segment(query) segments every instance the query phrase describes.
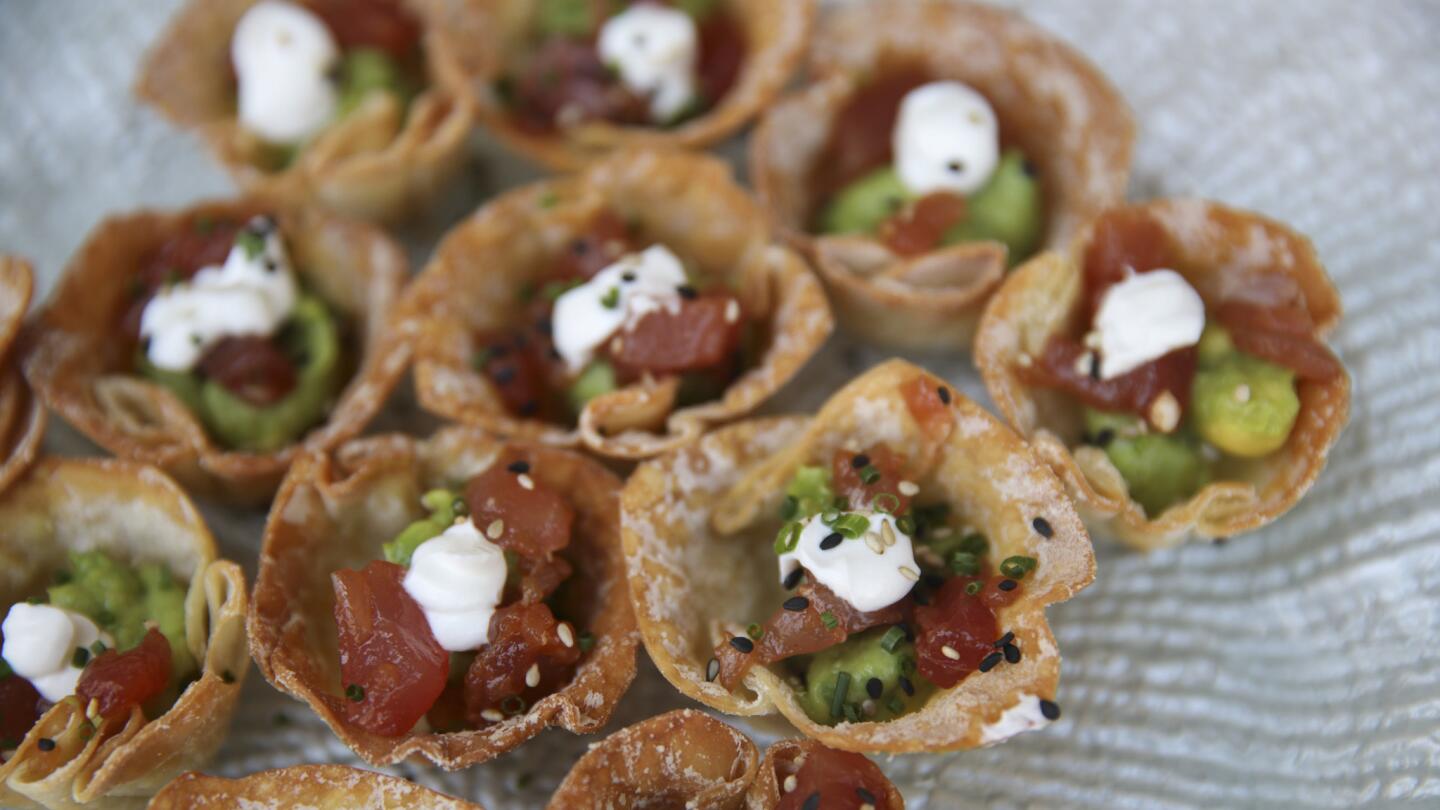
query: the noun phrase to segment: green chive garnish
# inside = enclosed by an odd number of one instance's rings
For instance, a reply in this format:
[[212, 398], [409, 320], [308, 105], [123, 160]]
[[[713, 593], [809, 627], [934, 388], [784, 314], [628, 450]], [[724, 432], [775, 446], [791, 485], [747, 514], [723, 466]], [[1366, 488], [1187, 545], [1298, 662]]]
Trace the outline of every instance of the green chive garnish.
[[471, 365], [474, 370], [479, 371], [483, 371], [493, 355], [493, 349], [489, 347], [484, 347], [474, 352], [471, 359]]
[[77, 668], [83, 668], [88, 662], [90, 658], [90, 654], [89, 650], [83, 647], [76, 647], [72, 657], [71, 665]]
[[908, 514], [897, 518], [895, 527], [905, 534], [914, 537], [917, 533], [917, 528], [915, 519], [912, 515]]
[[4, 659], [0, 659], [0, 680], [8, 678], [13, 675], [13, 670], [8, 663]]
[[966, 583], [965, 590], [966, 594], [973, 596], [978, 595], [983, 588], [983, 583], [978, 580]]
[[900, 503], [898, 496], [887, 492], [877, 494], [872, 501], [872, 507], [877, 511], [893, 515], [899, 507]]
[[838, 625], [838, 621], [831, 611], [823, 611], [820, 617], [823, 624], [829, 629], [835, 629]]
[[516, 715], [524, 713], [528, 707], [528, 705], [524, 698], [518, 695], [511, 695], [503, 699], [500, 704], [500, 708], [506, 715]]
[[957, 547], [959, 551], [965, 552], [979, 556], [983, 556], [987, 554], [989, 550], [989, 544], [984, 535], [977, 532], [971, 532], [961, 539]]
[[953, 574], [969, 576], [977, 575], [980, 570], [979, 558], [975, 554], [962, 551], [953, 552], [947, 562]]
[[845, 671], [839, 671], [836, 676], [835, 687], [831, 703], [831, 716], [837, 719], [842, 716], [851, 678], [851, 674]]
[[777, 555], [791, 552], [797, 547], [801, 532], [801, 523], [792, 520], [782, 526], [774, 542], [774, 550]]
[[578, 640], [578, 644], [582, 652], [587, 652], [594, 647], [596, 640], [592, 633], [586, 632], [581, 634]]
[[1013, 579], [1020, 579], [1036, 567], [1037, 562], [1033, 557], [1015, 555], [1007, 558], [1001, 562], [999, 569], [1002, 574]]
[[365, 694], [364, 688], [358, 684], [350, 684], [345, 691], [346, 697], [353, 702], [360, 702], [364, 700]]
[[[546, 283], [540, 290], [540, 295], [547, 300], [552, 302], [558, 299], [560, 296], [583, 283], [578, 280], [569, 280], [567, 281], [551, 281]], [[616, 292], [618, 296], [618, 288]]]
[[613, 309], [618, 306], [620, 295], [619, 287], [612, 287], [605, 293], [600, 302], [606, 309]]
[[265, 244], [264, 237], [250, 230], [242, 230], [236, 235], [235, 244], [243, 250], [247, 259], [252, 260], [256, 259], [264, 252]]
[[798, 498], [792, 496], [787, 496], [781, 505], [780, 512], [780, 517], [784, 520], [788, 521], [795, 518], [799, 508]]
[[904, 709], [904, 704], [898, 695], [892, 695], [887, 701], [886, 706], [892, 714], [899, 715], [903, 713]]
[[905, 639], [905, 634], [904, 630], [897, 626], [892, 626], [885, 633], [880, 642], [880, 646], [888, 653], [894, 653], [896, 649]]
[[851, 703], [846, 703], [843, 708], [845, 719], [850, 722], [859, 722], [860, 718], [859, 710], [855, 704]]
[[860, 469], [858, 474], [863, 483], [867, 485], [871, 485], [879, 481], [881, 477], [880, 471], [873, 465], [867, 465]]
[[99, 655], [108, 649], [105, 643], [101, 640], [97, 640], [91, 645], [90, 650], [94, 655]]
[[747, 626], [746, 634], [753, 640], [760, 640], [764, 635], [764, 630], [759, 623], [752, 623]]
[[855, 539], [860, 537], [869, 529], [870, 523], [868, 516], [852, 513], [838, 516], [829, 526], [848, 539]]

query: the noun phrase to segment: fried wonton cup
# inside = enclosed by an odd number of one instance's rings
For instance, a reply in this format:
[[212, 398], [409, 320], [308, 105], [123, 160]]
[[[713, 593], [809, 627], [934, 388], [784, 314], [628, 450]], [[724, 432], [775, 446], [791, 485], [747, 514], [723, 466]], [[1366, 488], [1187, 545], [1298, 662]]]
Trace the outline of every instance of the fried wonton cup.
[[[697, 438], [710, 425], [738, 417], [760, 405], [794, 375], [825, 341], [834, 326], [823, 290], [797, 253], [772, 243], [762, 214], [719, 159], [679, 151], [646, 150], [621, 152], [574, 175], [533, 184], [498, 197], [450, 232], [401, 304], [401, 333], [415, 345], [415, 381], [420, 405], [434, 414], [501, 434], [563, 446], [580, 445], [611, 458], [642, 459]], [[644, 380], [590, 400], [573, 429], [544, 420], [520, 418], [507, 411], [496, 388], [472, 366], [478, 333], [511, 325], [520, 317], [522, 292], [544, 276], [558, 254], [605, 208], [635, 224], [643, 238], [665, 244], [715, 277], [729, 279], [746, 315], [764, 325], [765, 349], [755, 364], [732, 382], [718, 399], [677, 410], [678, 378]]]
[[[632, 599], [645, 646], [663, 675], [685, 694], [717, 710], [738, 715], [782, 714], [807, 736], [842, 750], [900, 752], [963, 749], [991, 743], [1043, 723], [1038, 704], [1055, 696], [1060, 660], [1043, 608], [1072, 596], [1094, 579], [1094, 558], [1086, 531], [1056, 476], [1015, 434], [973, 402], [949, 390], [951, 418], [942, 440], [911, 417], [901, 386], [945, 384], [905, 361], [893, 360], [871, 369], [838, 392], [814, 417], [794, 416], [751, 420], [722, 429], [638, 467], [622, 492], [622, 526]], [[1017, 602], [996, 612], [1001, 628], [1014, 634], [1025, 655], [1019, 663], [968, 676], [953, 688], [939, 690], [918, 710], [889, 721], [821, 725], [809, 720], [787, 678], [766, 666], [753, 666], [733, 694], [706, 678], [713, 646], [773, 612], [785, 598], [772, 548], [785, 488], [797, 467], [845, 448], [849, 451], [882, 442], [906, 459], [930, 461], [926, 476], [915, 479], [924, 491], [943, 493], [950, 508], [990, 539], [995, 559], [1021, 554], [1039, 561]], [[1049, 537], [1035, 528], [1048, 523]]]
[[178, 777], [157, 794], [148, 806], [148, 810], [231, 810], [235, 808], [312, 808], [316, 810], [350, 810], [354, 808], [382, 808], [390, 810], [484, 810], [480, 805], [447, 796], [420, 786], [408, 780], [381, 773], [338, 765], [302, 765], [256, 773], [242, 778], [228, 779], [191, 772]]
[[33, 278], [30, 265], [22, 260], [0, 254], [0, 493], [34, 461], [39, 451], [46, 424], [46, 409], [33, 395], [20, 373], [18, 360], [11, 350], [33, 293]]
[[56, 704], [45, 713], [0, 769], [0, 803], [7, 807], [88, 808], [141, 808], [146, 799], [177, 774], [204, 766], [225, 738], [248, 665], [245, 637], [246, 588], [240, 566], [217, 558], [216, 546], [199, 513], [179, 487], [157, 469], [117, 460], [69, 460], [50, 458], [40, 461], [11, 489], [0, 497], [0, 604], [6, 606], [44, 593], [55, 572], [68, 567], [67, 552], [101, 550], [128, 561], [165, 562], [178, 581], [189, 583], [185, 607], [187, 638], [201, 671], [164, 715], [148, 720], [137, 706], [124, 720], [111, 720], [97, 730], [75, 696]]
[[471, 92], [476, 95], [480, 122], [501, 142], [528, 159], [553, 170], [573, 170], [625, 147], [671, 147], [705, 149], [734, 134], [780, 93], [801, 59], [816, 16], [817, 0], [722, 0], [725, 13], [732, 14], [744, 31], [747, 52], [737, 80], [721, 101], [706, 112], [673, 128], [622, 126], [594, 120], [550, 133], [530, 131], [520, 125], [496, 88], [509, 67], [536, 45], [531, 35], [541, 4], [538, 0], [462, 0], [448, 5], [441, 38], [444, 47], [461, 66]]
[[877, 0], [841, 9], [823, 18], [808, 57], [814, 82], [770, 108], [750, 140], [750, 179], [777, 224], [816, 263], [844, 325], [865, 339], [889, 347], [916, 349], [969, 347], [984, 304], [1007, 272], [1007, 248], [1000, 242], [966, 242], [911, 257], [901, 257], [875, 237], [852, 235], [815, 235], [811, 226], [820, 204], [813, 179], [826, 150], [835, 117], [867, 80], [887, 70], [919, 67], [937, 80], [960, 80], [984, 94], [996, 111], [1005, 145], [1018, 146], [1038, 171], [1045, 203], [1043, 247], [1062, 245], [1079, 225], [1104, 208], [1124, 201], [1135, 133], [1131, 113], [1120, 94], [1094, 65], [1059, 39], [1012, 12], [972, 3], [929, 0]]
[[[997, 408], [1058, 473], [1091, 529], [1110, 534], [1138, 549], [1151, 550], [1177, 545], [1192, 537], [1223, 538], [1264, 526], [1291, 508], [1316, 480], [1349, 415], [1350, 383], [1347, 373], [1327, 382], [1298, 380], [1300, 412], [1285, 446], [1266, 457], [1226, 464], [1227, 479], [1209, 483], [1187, 500], [1151, 517], [1130, 496], [1124, 479], [1101, 447], [1081, 446], [1082, 404], [1063, 392], [1030, 385], [1020, 372], [1020, 364], [1039, 356], [1051, 335], [1073, 331], [1082, 306], [1085, 251], [1094, 230], [1083, 228], [1065, 251], [1041, 254], [1016, 271], [988, 305], [978, 334], [975, 359]], [[1134, 207], [1161, 223], [1179, 271], [1210, 306], [1261, 274], [1286, 278], [1284, 295], [1298, 294], [1315, 325], [1314, 338], [1322, 341], [1340, 320], [1340, 298], [1308, 239], [1284, 225], [1256, 214], [1202, 200], [1159, 200]]]
[[558, 613], [591, 633], [596, 640], [567, 685], [533, 704], [526, 713], [478, 730], [434, 734], [422, 725], [404, 737], [384, 737], [351, 725], [344, 716], [331, 573], [342, 568], [357, 569], [383, 556], [382, 546], [423, 513], [419, 498], [428, 489], [462, 482], [487, 468], [508, 445], [472, 429], [447, 428], [425, 441], [394, 435], [355, 440], [330, 454], [310, 452], [298, 457], [274, 502], [267, 524], [249, 623], [252, 654], [262, 673], [277, 688], [307, 703], [355, 753], [372, 765], [387, 765], [418, 754], [446, 769], [457, 769], [485, 761], [516, 747], [551, 725], [582, 734], [601, 728], [635, 675], [636, 631], [624, 588], [624, 564], [618, 536], [618, 479], [597, 462], [567, 450], [525, 445], [533, 479], [568, 498], [576, 513], [575, 531], [564, 555], [576, 570], [559, 591]]
[[190, 0], [178, 13], [144, 60], [135, 93], [177, 126], [198, 131], [216, 157], [248, 193], [264, 194], [291, 204], [314, 203], [345, 214], [367, 219], [394, 219], [430, 204], [456, 175], [465, 158], [466, 140], [475, 119], [475, 104], [460, 83], [459, 67], [436, 42], [436, 21], [431, 18], [428, 4], [419, 0], [401, 0], [424, 27], [423, 41], [428, 86], [404, 110], [392, 96], [377, 94], [303, 146], [288, 167], [276, 171], [267, 167], [267, 144], [238, 123], [233, 75], [230, 69], [230, 41], [238, 21], [257, 0]]
[[[103, 221], [74, 255], [53, 295], [30, 330], [24, 373], [42, 401], [93, 441], [118, 456], [159, 466], [184, 484], [190, 492], [233, 504], [260, 504], [270, 496], [300, 448], [328, 449], [359, 433], [380, 408], [408, 362], [409, 348], [391, 337], [386, 317], [409, 273], [401, 248], [377, 227], [337, 218], [313, 208], [287, 208], [256, 200], [203, 203], [178, 212], [141, 211]], [[230, 451], [208, 436], [199, 419], [169, 390], [136, 374], [130, 342], [120, 338], [120, 319], [130, 299], [132, 283], [144, 259], [178, 230], [201, 219], [243, 219], [261, 212], [275, 215], [300, 282], [325, 302], [348, 336], [344, 368], [354, 370], [325, 419], [294, 444], [272, 453]]]

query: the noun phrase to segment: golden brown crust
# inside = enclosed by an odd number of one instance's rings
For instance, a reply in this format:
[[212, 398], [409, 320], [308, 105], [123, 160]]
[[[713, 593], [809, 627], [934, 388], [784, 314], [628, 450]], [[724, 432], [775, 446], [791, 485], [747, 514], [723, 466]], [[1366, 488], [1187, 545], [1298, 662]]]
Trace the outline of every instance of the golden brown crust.
[[249, 623], [252, 653], [262, 673], [275, 687], [308, 703], [346, 745], [371, 764], [384, 766], [418, 754], [447, 769], [464, 768], [506, 752], [553, 725], [584, 734], [601, 728], [635, 675], [636, 630], [626, 599], [616, 513], [619, 479], [596, 462], [566, 450], [528, 445], [534, 480], [565, 494], [576, 511], [575, 531], [566, 555], [576, 570], [572, 579], [583, 586], [560, 612], [597, 639], [568, 685], [535, 703], [526, 713], [482, 729], [451, 733], [416, 732], [390, 739], [353, 727], [333, 708], [342, 698], [330, 576], [338, 568], [358, 568], [382, 556], [381, 547], [421, 514], [419, 496], [428, 489], [462, 482], [490, 465], [506, 445], [477, 431], [450, 427], [423, 441], [395, 435], [354, 440], [330, 454], [307, 452], [298, 457], [273, 504], [267, 524]]
[[[189, 644], [202, 670], [164, 715], [147, 722], [138, 707], [126, 721], [114, 721], [98, 734], [76, 699], [67, 699], [48, 710], [0, 770], [0, 802], [8, 806], [42, 806], [50, 808], [113, 808], [142, 806], [147, 797], [180, 772], [204, 766], [225, 737], [248, 665], [244, 631], [246, 589], [240, 567], [217, 558], [214, 542], [199, 513], [176, 484], [157, 469], [118, 460], [66, 460], [45, 458], [0, 499], [0, 559], [6, 573], [0, 584], [0, 604], [9, 605], [42, 592], [53, 573], [66, 565], [66, 552], [100, 548], [125, 559], [163, 561], [180, 580], [190, 582], [185, 611]], [[42, 737], [56, 743], [47, 750], [39, 748]]]
[[[326, 450], [359, 433], [377, 412], [403, 372], [410, 347], [393, 338], [388, 327], [389, 309], [407, 278], [407, 263], [398, 245], [376, 227], [337, 218], [313, 208], [288, 208], [253, 199], [203, 203], [178, 212], [145, 211], [109, 218], [96, 228], [72, 259], [52, 297], [27, 333], [26, 376], [41, 399], [81, 432], [115, 455], [160, 466], [197, 494], [231, 503], [258, 504], [269, 497], [300, 447]], [[275, 213], [300, 279], [336, 313], [355, 328], [350, 354], [356, 370], [325, 421], [308, 432], [301, 442], [271, 453], [237, 452], [215, 445], [197, 419], [170, 391], [133, 374], [133, 360], [119, 336], [119, 321], [130, 294], [130, 285], [146, 256], [180, 228], [199, 218], [242, 218], [261, 211]]]
[[34, 461], [39, 452], [47, 421], [45, 408], [33, 395], [19, 371], [19, 362], [10, 350], [29, 305], [33, 289], [33, 276], [29, 262], [0, 254], [0, 493]]
[[538, 4], [533, 0], [460, 0], [448, 4], [443, 47], [456, 55], [454, 61], [461, 65], [469, 86], [476, 93], [479, 120], [499, 141], [528, 159], [554, 170], [573, 170], [623, 148], [639, 147], [708, 148], [735, 133], [779, 94], [801, 59], [816, 15], [817, 0], [724, 0], [728, 10], [743, 27], [747, 42], [747, 55], [736, 83], [720, 103], [706, 113], [672, 129], [645, 127], [623, 127], [601, 122], [583, 124], [552, 134], [531, 132], [522, 128], [493, 89], [506, 70], [534, 44], [530, 36]]
[[832, 121], [866, 77], [893, 65], [922, 66], [932, 77], [963, 81], [983, 93], [995, 108], [1007, 143], [1016, 144], [1039, 170], [1046, 205], [1044, 246], [1062, 246], [1079, 225], [1106, 207], [1123, 202], [1128, 181], [1135, 126], [1124, 99], [1095, 66], [1063, 42], [1014, 13], [974, 3], [933, 0], [882, 0], [849, 7], [824, 17], [808, 57], [815, 82], [768, 109], [750, 142], [750, 176], [760, 197], [779, 227], [815, 261], [844, 324], [866, 339], [891, 347], [956, 349], [969, 346], [983, 306], [1005, 273], [1005, 248], [999, 243], [962, 244], [907, 261], [873, 237], [815, 236], [808, 231], [819, 200], [813, 199], [812, 170], [827, 146]]
[[[720, 711], [744, 716], [779, 712], [807, 736], [842, 750], [905, 752], [961, 749], [995, 742], [1027, 725], [1005, 715], [1019, 707], [1032, 714], [1037, 700], [1055, 695], [1060, 657], [1043, 612], [1046, 606], [1069, 598], [1093, 580], [1094, 558], [1084, 527], [1055, 475], [1015, 434], [970, 400], [952, 393], [954, 428], [938, 448], [908, 413], [900, 387], [920, 376], [938, 386], [940, 382], [915, 366], [894, 359], [865, 373], [836, 394], [814, 418], [790, 417], [750, 420], [721, 430], [637, 467], [621, 495], [622, 526], [632, 599], [645, 646], [661, 672], [683, 693]], [[906, 458], [935, 458], [922, 487], [946, 494], [950, 506], [990, 539], [995, 559], [1024, 554], [1039, 561], [1019, 600], [996, 614], [1005, 630], [1014, 632], [1024, 653], [1023, 661], [964, 679], [957, 687], [940, 691], [918, 711], [892, 721], [817, 725], [805, 715], [790, 684], [769, 668], [754, 667], [734, 694], [704, 677], [714, 644], [750, 622], [769, 616], [784, 598], [770, 548], [778, 524], [766, 519], [777, 512], [785, 485], [797, 466], [845, 447], [855, 449], [882, 441]], [[1051, 539], [1040, 537], [1031, 524], [1040, 516], [1054, 529]]]
[[[803, 763], [804, 757], [824, 747], [820, 742], [807, 739], [778, 741], [766, 750], [764, 758], [747, 794], [746, 810], [773, 810], [778, 806], [783, 794], [784, 777], [796, 773]], [[903, 796], [895, 786], [887, 780], [884, 806], [893, 810], [903, 810], [905, 804]]]
[[[1348, 419], [1350, 381], [1347, 373], [1330, 382], [1299, 382], [1300, 414], [1284, 448], [1232, 472], [1239, 477], [1210, 483], [1189, 499], [1152, 518], [1129, 496], [1125, 481], [1101, 449], [1075, 446], [1079, 443], [1081, 406], [1065, 394], [1028, 385], [1019, 373], [1020, 354], [1038, 358], [1050, 335], [1069, 329], [1078, 315], [1083, 284], [1083, 256], [1093, 229], [1080, 230], [1067, 251], [1041, 254], [1014, 273], [988, 305], [977, 340], [975, 358], [991, 396], [1006, 419], [1027, 438], [1064, 481], [1089, 525], [1144, 551], [1172, 546], [1192, 537], [1228, 537], [1269, 523], [1296, 503], [1323, 469], [1328, 452]], [[1133, 207], [1150, 214], [1167, 232], [1181, 272], [1207, 302], [1214, 303], [1255, 275], [1280, 272], [1293, 281], [1316, 325], [1315, 338], [1324, 339], [1342, 315], [1339, 297], [1308, 240], [1285, 225], [1256, 214], [1205, 201], [1177, 199], [1156, 201]]]
[[189, 0], [147, 55], [136, 86], [137, 95], [179, 126], [197, 130], [220, 161], [248, 193], [262, 194], [291, 205], [314, 203], [355, 217], [392, 220], [428, 204], [456, 174], [465, 157], [466, 140], [475, 118], [475, 104], [458, 83], [459, 68], [451, 62], [447, 48], [435, 47], [437, 23], [430, 17], [430, 4], [421, 0], [406, 0], [411, 10], [422, 23], [429, 85], [404, 112], [391, 97], [376, 97], [305, 145], [290, 166], [278, 172], [263, 169], [264, 143], [237, 123], [232, 80], [228, 70], [230, 41], [235, 25], [255, 0]]
[[[435, 414], [499, 434], [567, 446], [581, 445], [612, 458], [644, 458], [698, 437], [708, 426], [738, 417], [758, 406], [789, 380], [823, 343], [834, 325], [820, 285], [796, 253], [771, 243], [763, 216], [719, 160], [675, 150], [622, 151], [575, 175], [526, 186], [496, 198], [450, 232], [404, 298], [398, 317], [402, 334], [416, 346], [415, 380], [420, 405]], [[641, 233], [734, 284], [747, 316], [767, 325], [770, 338], [762, 358], [712, 402], [675, 410], [675, 380], [640, 382], [590, 401], [574, 429], [509, 414], [489, 381], [471, 367], [477, 333], [515, 324], [521, 291], [541, 277], [554, 259], [601, 209], [609, 209], [638, 224]]]
[[164, 787], [148, 805], [148, 810], [230, 810], [242, 806], [248, 810], [292, 810], [296, 808], [310, 808], [314, 810], [351, 810], [356, 807], [374, 810], [484, 810], [480, 805], [454, 798], [419, 786], [408, 780], [381, 773], [338, 765], [302, 765], [254, 773], [242, 778], [228, 779], [192, 772], [181, 775]]

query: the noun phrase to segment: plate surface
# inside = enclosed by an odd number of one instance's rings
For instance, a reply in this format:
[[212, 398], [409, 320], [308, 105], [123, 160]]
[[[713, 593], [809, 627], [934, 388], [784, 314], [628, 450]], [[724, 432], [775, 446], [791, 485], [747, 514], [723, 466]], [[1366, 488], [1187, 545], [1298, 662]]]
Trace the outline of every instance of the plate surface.
[[[1340, 289], [1347, 312], [1335, 341], [1355, 380], [1351, 423], [1309, 498], [1276, 525], [1233, 541], [1141, 556], [1099, 541], [1100, 576], [1081, 596], [1050, 613], [1065, 656], [1061, 723], [987, 751], [881, 760], [913, 808], [992, 807], [1344, 807], [1440, 801], [1440, 496], [1440, 110], [1440, 4], [1430, 0], [1259, 2], [1254, 0], [1037, 2], [1018, 5], [1092, 57], [1126, 93], [1141, 127], [1132, 196], [1200, 195], [1265, 212], [1311, 235]], [[141, 55], [177, 1], [0, 0], [0, 249], [34, 258], [43, 297], [79, 241], [105, 214], [145, 205], [172, 206], [228, 193], [232, 187], [191, 136], [172, 130], [128, 94]], [[240, 715], [213, 771], [230, 776], [300, 762], [354, 762], [348, 751], [301, 705], [281, 695], [252, 671]], [[455, 774], [402, 765], [396, 772], [494, 808], [539, 807], [590, 739], [550, 731], [509, 757]], [[477, 135], [478, 165], [446, 213], [405, 233], [417, 263], [443, 226], [499, 190], [537, 175]], [[838, 336], [769, 410], [810, 410], [850, 376], [885, 356]], [[226, 555], [253, 570], [263, 515], [206, 509]], [[685, 703], [647, 664], [619, 709], [612, 728]], [[914, 357], [983, 399], [968, 357]], [[383, 427], [428, 430], [411, 405], [399, 401], [386, 416]], [[56, 425], [48, 441], [54, 452], [94, 452], [70, 430]], [[764, 742], [784, 730], [741, 723]]]

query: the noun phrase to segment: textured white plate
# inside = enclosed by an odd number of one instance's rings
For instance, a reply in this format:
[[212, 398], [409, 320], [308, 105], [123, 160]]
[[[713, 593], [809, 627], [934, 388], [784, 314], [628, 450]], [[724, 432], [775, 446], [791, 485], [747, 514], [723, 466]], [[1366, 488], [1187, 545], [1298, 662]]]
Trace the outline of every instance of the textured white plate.
[[[1440, 3], [1433, 0], [1065, 0], [1021, 4], [1034, 19], [1071, 40], [1107, 71], [1134, 105], [1141, 132], [1132, 196], [1200, 195], [1263, 211], [1310, 234], [1339, 286], [1347, 312], [1336, 339], [1356, 383], [1352, 422], [1309, 498], [1276, 525], [1221, 546], [1199, 546], [1143, 557], [1101, 542], [1099, 578], [1089, 590], [1051, 614], [1065, 657], [1061, 723], [986, 751], [881, 761], [913, 807], [1321, 807], [1440, 802], [1440, 101]], [[35, 258], [47, 294], [68, 255], [105, 214], [143, 205], [174, 205], [230, 192], [230, 184], [190, 137], [170, 129], [128, 95], [140, 55], [177, 4], [175, 0], [0, 0], [0, 249]], [[236, 725], [213, 770], [230, 776], [291, 763], [354, 760], [302, 705], [282, 697], [252, 671]], [[553, 731], [495, 762], [452, 775], [405, 765], [396, 771], [494, 808], [539, 807], [588, 740]], [[842, 381], [883, 356], [838, 337], [786, 391], [775, 409], [811, 409]], [[418, 259], [447, 221], [532, 173], [477, 136], [480, 167], [446, 216], [406, 234]], [[209, 509], [224, 552], [253, 570], [262, 516]], [[613, 727], [684, 703], [646, 662]], [[974, 396], [984, 396], [967, 357], [917, 357]], [[60, 453], [94, 451], [62, 425], [54, 428], [49, 445]], [[386, 417], [387, 427], [418, 428], [413, 410], [400, 402]]]

